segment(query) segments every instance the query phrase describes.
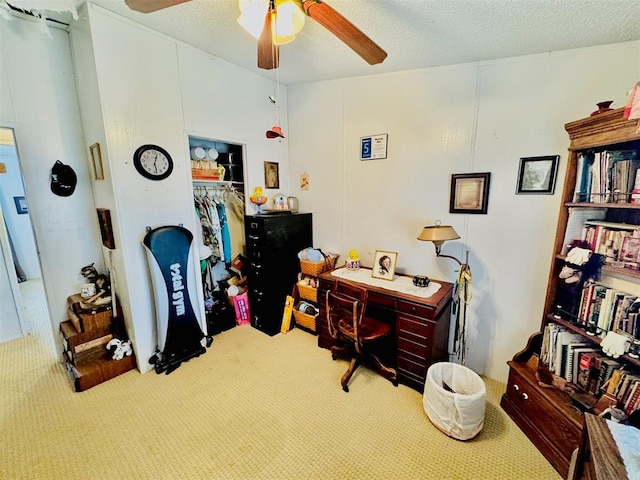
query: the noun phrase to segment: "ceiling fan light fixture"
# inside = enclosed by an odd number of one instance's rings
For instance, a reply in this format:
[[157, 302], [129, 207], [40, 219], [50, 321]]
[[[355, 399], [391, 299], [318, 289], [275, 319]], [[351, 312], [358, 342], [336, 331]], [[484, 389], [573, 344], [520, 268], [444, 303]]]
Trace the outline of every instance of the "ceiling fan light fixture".
[[[276, 0], [274, 4], [275, 6], [275, 12], [273, 12], [272, 31], [273, 44], [278, 45], [289, 43], [295, 39], [295, 35], [303, 28], [305, 20], [305, 16], [295, 0]], [[269, 0], [239, 0], [239, 7], [241, 14], [237, 20], [242, 27], [255, 38], [259, 39], [263, 29], [266, 15], [269, 9]]]
[[275, 0], [276, 20], [273, 25], [274, 33], [276, 36], [293, 37], [292, 40], [302, 29], [305, 22], [305, 15], [300, 8], [299, 3], [293, 0]]

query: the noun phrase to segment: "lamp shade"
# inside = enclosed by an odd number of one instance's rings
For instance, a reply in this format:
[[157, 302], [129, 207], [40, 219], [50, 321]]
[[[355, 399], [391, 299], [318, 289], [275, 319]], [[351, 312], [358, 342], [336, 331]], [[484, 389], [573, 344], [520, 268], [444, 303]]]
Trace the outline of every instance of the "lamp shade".
[[445, 241], [454, 240], [461, 238], [457, 233], [452, 226], [442, 225], [437, 224], [432, 226], [425, 226], [417, 238], [418, 240], [425, 241], [437, 242], [441, 243]]

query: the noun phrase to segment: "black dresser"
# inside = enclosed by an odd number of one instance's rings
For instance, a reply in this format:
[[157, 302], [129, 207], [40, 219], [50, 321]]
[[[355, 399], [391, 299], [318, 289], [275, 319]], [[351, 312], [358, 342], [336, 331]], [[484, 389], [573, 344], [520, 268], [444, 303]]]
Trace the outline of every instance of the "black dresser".
[[247, 256], [249, 260], [248, 279], [251, 325], [269, 335], [274, 335], [280, 332], [282, 317], [286, 296], [291, 294], [293, 287], [297, 280], [297, 275], [300, 270], [299, 260], [297, 255], [300, 250], [312, 246], [312, 213], [300, 213], [279, 213], [245, 216], [245, 227]]

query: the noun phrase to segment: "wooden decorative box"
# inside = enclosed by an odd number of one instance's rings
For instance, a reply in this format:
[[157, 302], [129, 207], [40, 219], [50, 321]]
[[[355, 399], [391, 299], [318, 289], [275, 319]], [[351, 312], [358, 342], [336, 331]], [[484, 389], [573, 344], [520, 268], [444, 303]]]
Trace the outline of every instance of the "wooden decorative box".
[[117, 361], [109, 358], [99, 359], [84, 365], [76, 366], [67, 361], [66, 364], [66, 369], [73, 384], [76, 392], [81, 392], [115, 377], [135, 368], [135, 357], [132, 355]]

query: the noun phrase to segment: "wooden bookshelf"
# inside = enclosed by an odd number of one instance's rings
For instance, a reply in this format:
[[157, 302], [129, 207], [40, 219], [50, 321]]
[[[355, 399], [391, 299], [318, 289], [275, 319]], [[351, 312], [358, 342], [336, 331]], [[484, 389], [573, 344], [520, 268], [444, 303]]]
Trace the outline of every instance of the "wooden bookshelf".
[[[569, 135], [570, 143], [561, 202], [554, 242], [554, 253], [551, 263], [540, 330], [532, 334], [526, 347], [515, 354], [511, 361], [507, 389], [501, 400], [502, 407], [563, 477], [567, 477], [572, 454], [581, 442], [584, 425], [583, 412], [590, 408], [584, 404], [577, 405], [581, 392], [570, 395], [540, 380], [541, 375], [550, 371], [539, 361], [547, 323], [556, 323], [568, 331], [580, 335], [588, 343], [597, 348], [603, 339], [587, 332], [586, 327], [568, 319], [577, 319], [581, 303], [581, 294], [584, 280], [581, 275], [575, 286], [568, 284], [558, 276], [564, 266], [569, 244], [582, 239], [571, 238], [588, 220], [581, 220], [590, 213], [579, 213], [583, 209], [594, 209], [594, 223], [599, 222], [609, 228], [628, 230], [630, 226], [640, 225], [640, 203], [614, 203], [576, 202], [575, 198], [593, 198], [591, 191], [583, 191], [583, 176], [578, 174], [591, 166], [584, 158], [588, 155], [604, 155], [608, 158], [621, 158], [621, 150], [637, 151], [636, 158], [632, 152], [628, 172], [637, 166], [635, 160], [640, 158], [640, 121], [624, 120], [622, 108], [565, 124], [565, 129]], [[602, 266], [597, 284], [620, 291], [621, 280], [633, 290], [629, 294], [640, 297], [640, 271], [632, 268], [623, 268], [621, 259], [615, 259], [616, 265], [609, 263]], [[640, 370], [640, 360], [625, 354], [615, 359], [632, 370]], [[611, 182], [598, 191], [595, 195], [624, 195], [630, 199], [629, 190], [615, 191]], [[621, 169], [628, 165], [616, 165]], [[582, 396], [590, 396], [587, 391]]]

